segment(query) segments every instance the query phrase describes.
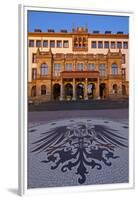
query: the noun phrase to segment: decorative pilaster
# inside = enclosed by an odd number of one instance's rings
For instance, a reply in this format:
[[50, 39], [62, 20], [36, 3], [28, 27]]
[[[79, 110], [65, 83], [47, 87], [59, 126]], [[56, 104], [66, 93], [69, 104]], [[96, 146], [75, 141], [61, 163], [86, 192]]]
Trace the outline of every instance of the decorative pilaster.
[[75, 78], [73, 78], [73, 96], [72, 100], [76, 100], [76, 89], [75, 82]]
[[100, 99], [99, 88], [100, 87], [99, 82], [99, 78], [98, 76], [97, 81], [96, 94], [96, 99]]
[[86, 77], [85, 81], [84, 94], [84, 99], [87, 100], [88, 100], [88, 79]]
[[64, 91], [63, 84], [63, 78], [61, 81], [60, 94], [60, 99], [62, 102], [63, 98], [63, 91], [64, 93], [63, 89]]

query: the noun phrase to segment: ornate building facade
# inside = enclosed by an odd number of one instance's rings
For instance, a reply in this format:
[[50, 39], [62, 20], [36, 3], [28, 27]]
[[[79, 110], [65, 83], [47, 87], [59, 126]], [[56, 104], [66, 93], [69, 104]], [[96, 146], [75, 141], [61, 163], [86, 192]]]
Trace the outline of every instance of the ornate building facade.
[[79, 27], [75, 29], [72, 27], [72, 32], [67, 32], [67, 30], [62, 30], [59, 32], [54, 32], [54, 30], [50, 29], [46, 32], [41, 32], [41, 30], [37, 29], [33, 32], [28, 32], [28, 97], [29, 101], [37, 103], [54, 100], [80, 100], [114, 98], [128, 97], [129, 93], [129, 83], [128, 60], [128, 49], [129, 35], [118, 31], [116, 34], [112, 34], [109, 30], [102, 34], [97, 31], [93, 31], [93, 33], [89, 33], [87, 28]]

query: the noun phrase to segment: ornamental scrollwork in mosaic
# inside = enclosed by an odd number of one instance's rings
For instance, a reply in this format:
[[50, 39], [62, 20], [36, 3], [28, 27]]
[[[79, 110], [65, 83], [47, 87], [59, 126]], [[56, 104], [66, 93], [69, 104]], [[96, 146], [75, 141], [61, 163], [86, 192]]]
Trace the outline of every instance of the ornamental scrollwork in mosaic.
[[41, 160], [42, 163], [51, 163], [51, 170], [54, 170], [59, 167], [64, 174], [69, 170], [75, 168], [78, 181], [79, 185], [85, 183], [89, 170], [96, 168], [97, 170], [101, 170], [104, 164], [109, 167], [112, 165], [112, 161], [119, 158], [119, 155], [115, 155], [115, 148], [128, 148], [128, 143], [126, 138], [121, 136], [118, 130], [112, 129], [107, 125], [92, 124], [92, 122], [85, 123], [81, 122], [73, 123], [73, 122], [68, 125], [56, 127], [44, 132], [40, 134], [40, 137], [37, 141], [33, 142], [33, 147], [32, 152], [39, 152], [37, 153], [45, 152], [45, 160]]

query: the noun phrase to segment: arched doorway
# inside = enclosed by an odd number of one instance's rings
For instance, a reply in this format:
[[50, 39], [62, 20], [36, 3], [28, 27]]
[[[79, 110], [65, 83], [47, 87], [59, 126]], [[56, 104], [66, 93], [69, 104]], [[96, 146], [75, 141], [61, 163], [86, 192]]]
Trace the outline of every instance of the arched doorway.
[[53, 96], [54, 100], [59, 100], [60, 98], [60, 84], [54, 84], [53, 89]]
[[68, 100], [72, 100], [73, 94], [73, 86], [69, 83], [68, 82], [65, 86], [65, 99]]
[[76, 93], [77, 99], [82, 100], [80, 99], [84, 99], [84, 85], [82, 83], [78, 83], [76, 87]]
[[31, 96], [34, 97], [36, 96], [36, 86], [33, 86], [31, 90]]
[[117, 89], [117, 84], [114, 84], [113, 87], [113, 94], [117, 94], [118, 88]]
[[124, 85], [122, 85], [122, 95], [126, 95], [126, 86]]
[[100, 98], [103, 99], [106, 97], [105, 91], [106, 89], [106, 84], [105, 83], [101, 83], [100, 86]]
[[94, 98], [95, 88], [95, 84], [93, 83], [89, 83], [87, 87], [88, 99], [93, 99]]
[[43, 85], [41, 87], [41, 96], [46, 95], [46, 87], [47, 86]]

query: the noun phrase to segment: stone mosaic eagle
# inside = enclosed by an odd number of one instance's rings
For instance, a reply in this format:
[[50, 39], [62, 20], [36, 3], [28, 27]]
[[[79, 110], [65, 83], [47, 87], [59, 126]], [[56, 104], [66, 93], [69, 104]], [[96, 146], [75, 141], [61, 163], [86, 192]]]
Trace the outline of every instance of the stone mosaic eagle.
[[76, 172], [76, 175], [79, 175], [78, 179], [78, 183], [81, 184], [85, 183], [86, 179], [86, 174], [88, 174], [90, 169], [94, 169], [101, 170], [103, 165], [109, 166], [113, 165], [112, 164], [111, 160], [119, 158], [119, 155], [115, 155], [115, 148], [128, 148], [128, 143], [127, 139], [120, 134], [119, 131], [111, 128], [107, 125], [94, 124], [91, 122], [72, 122], [72, 123], [50, 128], [50, 129], [40, 133], [40, 138], [32, 143], [33, 147], [31, 150], [32, 153], [45, 153], [46, 159], [40, 161], [43, 163], [51, 163], [51, 170], [55, 170], [56, 168], [60, 167], [61, 171], [64, 173], [75, 168]]

